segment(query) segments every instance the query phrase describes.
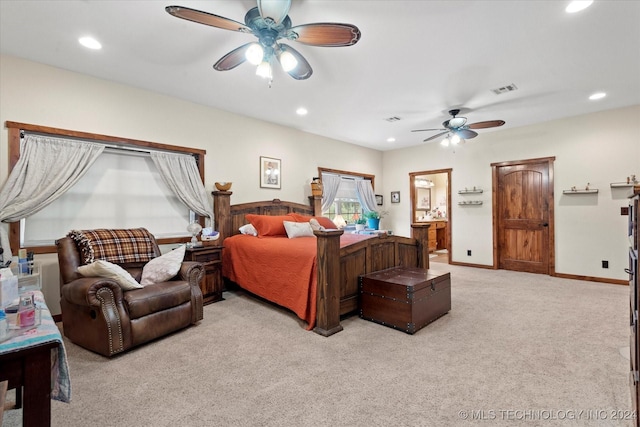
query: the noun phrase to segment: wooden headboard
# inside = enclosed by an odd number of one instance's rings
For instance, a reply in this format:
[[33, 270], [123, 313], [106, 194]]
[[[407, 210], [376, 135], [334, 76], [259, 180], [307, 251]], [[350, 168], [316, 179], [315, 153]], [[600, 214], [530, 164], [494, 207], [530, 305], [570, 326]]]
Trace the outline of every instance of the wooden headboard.
[[252, 202], [233, 205], [230, 204], [231, 191], [213, 191], [215, 229], [221, 233], [222, 239], [239, 233], [239, 228], [243, 225], [247, 224], [245, 217], [246, 214], [271, 215], [285, 215], [289, 213], [297, 213], [305, 215], [321, 215], [321, 196], [315, 196], [309, 197], [310, 201], [309, 205], [293, 202], [283, 201], [276, 199], [265, 201]]

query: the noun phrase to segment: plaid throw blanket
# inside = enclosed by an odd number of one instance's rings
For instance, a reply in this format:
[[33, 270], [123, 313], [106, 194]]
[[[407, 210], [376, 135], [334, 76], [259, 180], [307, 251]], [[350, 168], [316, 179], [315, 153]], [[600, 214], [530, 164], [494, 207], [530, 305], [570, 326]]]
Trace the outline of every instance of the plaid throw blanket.
[[144, 228], [138, 228], [136, 229], [106, 229], [84, 230], [73, 230], [68, 234], [76, 243], [81, 254], [82, 259], [85, 264], [91, 263], [98, 259], [108, 261], [116, 264], [135, 262], [147, 262], [155, 257], [154, 242], [154, 237]]

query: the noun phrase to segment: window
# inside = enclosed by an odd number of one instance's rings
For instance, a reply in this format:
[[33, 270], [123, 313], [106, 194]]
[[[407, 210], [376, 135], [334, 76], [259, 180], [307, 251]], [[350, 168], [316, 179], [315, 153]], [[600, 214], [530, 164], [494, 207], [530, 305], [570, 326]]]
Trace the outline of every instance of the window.
[[327, 211], [322, 214], [332, 219], [339, 215], [342, 217], [347, 224], [354, 224], [357, 219], [362, 217], [363, 211], [360, 203], [356, 194], [354, 178], [342, 176], [339, 189], [335, 199], [333, 203]]
[[85, 175], [68, 191], [45, 208], [21, 221], [20, 247], [53, 245], [55, 240], [66, 235], [71, 229], [117, 228], [130, 228], [145, 227], [157, 238], [184, 237], [190, 236], [185, 227], [195, 216], [164, 183], [155, 165], [148, 154], [123, 150], [105, 149]]
[[52, 241], [65, 235], [72, 229], [106, 227], [145, 227], [156, 236], [159, 244], [188, 242], [186, 227], [192, 220], [198, 220], [204, 227], [204, 219], [194, 214], [172, 194], [161, 179], [153, 161], [147, 153], [151, 151], [163, 151], [192, 155], [196, 162], [200, 177], [204, 182], [204, 160], [205, 150], [82, 132], [7, 121], [6, 125], [9, 135], [9, 146], [10, 172], [19, 159], [21, 133], [33, 133], [63, 138], [71, 138], [104, 143], [138, 151], [120, 150], [103, 152], [90, 170], [68, 193], [39, 212], [23, 220], [9, 224], [9, 240], [12, 248], [25, 248], [37, 253], [49, 253], [57, 251]]
[[[354, 224], [356, 220], [363, 217], [363, 209], [357, 195], [355, 181], [361, 179], [367, 179], [371, 181], [373, 186], [374, 176], [346, 171], [341, 171], [330, 169], [319, 168], [319, 173], [320, 177], [324, 173], [339, 175], [341, 178], [340, 185], [334, 201], [325, 212], [323, 210], [323, 215], [332, 219], [339, 226], [338, 222], [343, 222], [339, 219], [342, 218], [346, 224]], [[335, 219], [338, 215], [337, 223]]]

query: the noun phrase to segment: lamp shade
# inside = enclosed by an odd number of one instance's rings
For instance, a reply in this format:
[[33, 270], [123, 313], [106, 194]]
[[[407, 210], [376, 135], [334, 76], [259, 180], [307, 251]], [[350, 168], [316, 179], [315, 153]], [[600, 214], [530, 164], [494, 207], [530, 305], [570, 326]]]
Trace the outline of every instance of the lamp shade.
[[262, 47], [259, 43], [252, 43], [248, 48], [245, 53], [245, 57], [251, 64], [255, 65], [259, 65], [263, 61], [264, 55], [264, 51]]
[[346, 226], [346, 222], [342, 216], [340, 215], [336, 215], [333, 220], [334, 224], [340, 229], [344, 228]]
[[276, 24], [280, 23], [287, 15], [291, 4], [291, 0], [258, 0], [257, 3], [260, 14], [263, 19], [271, 18]]
[[278, 57], [280, 63], [284, 71], [288, 72], [292, 70], [297, 66], [298, 62], [294, 55], [289, 52], [285, 50], [280, 53]]
[[272, 70], [270, 65], [268, 61], [263, 61], [258, 66], [256, 70], [256, 75], [268, 79], [272, 79]]

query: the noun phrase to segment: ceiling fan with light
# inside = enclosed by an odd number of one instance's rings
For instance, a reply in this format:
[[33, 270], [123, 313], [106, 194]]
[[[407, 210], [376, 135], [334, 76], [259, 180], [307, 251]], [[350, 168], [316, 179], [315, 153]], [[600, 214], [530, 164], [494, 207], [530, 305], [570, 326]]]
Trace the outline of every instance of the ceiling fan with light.
[[456, 117], [460, 113], [460, 109], [453, 109], [448, 111], [452, 117], [448, 120], [442, 123], [443, 128], [435, 129], [424, 129], [414, 130], [411, 132], [434, 131], [441, 131], [441, 132], [422, 141], [427, 142], [440, 137], [446, 135], [441, 144], [447, 146], [451, 143], [452, 144], [464, 143], [466, 139], [474, 138], [479, 134], [472, 129], [482, 129], [501, 126], [505, 124], [505, 121], [501, 120], [495, 120], [485, 121], [467, 124], [467, 119], [464, 117]]
[[252, 34], [257, 37], [258, 41], [245, 44], [229, 52], [214, 64], [214, 69], [221, 71], [230, 70], [247, 61], [257, 66], [256, 75], [272, 80], [272, 71], [271, 64], [274, 58], [279, 62], [283, 70], [296, 80], [303, 80], [309, 78], [313, 71], [310, 65], [302, 55], [292, 47], [280, 42], [284, 39], [312, 46], [337, 47], [354, 45], [360, 38], [361, 34], [358, 28], [352, 24], [330, 23], [312, 23], [293, 27], [288, 14], [292, 0], [257, 0], [257, 6], [247, 12], [244, 19], [244, 24], [221, 16], [180, 6], [169, 6], [164, 9], [173, 16], [194, 22], [222, 29]]

